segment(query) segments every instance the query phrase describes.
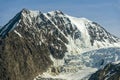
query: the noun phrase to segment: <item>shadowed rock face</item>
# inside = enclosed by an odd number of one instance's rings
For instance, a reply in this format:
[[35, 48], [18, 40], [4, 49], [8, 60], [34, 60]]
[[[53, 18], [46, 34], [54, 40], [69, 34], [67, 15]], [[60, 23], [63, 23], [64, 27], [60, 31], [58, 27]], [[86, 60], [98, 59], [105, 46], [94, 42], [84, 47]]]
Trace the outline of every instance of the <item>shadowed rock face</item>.
[[120, 78], [120, 64], [113, 64], [109, 63], [111, 64], [107, 64], [104, 68], [99, 70], [93, 74], [92, 75], [89, 79], [90, 80], [119, 80]]
[[46, 71], [46, 70], [52, 63], [52, 62], [49, 57], [50, 53], [48, 49], [45, 44], [40, 45], [42, 46], [36, 45], [35, 46], [34, 41], [30, 40], [29, 40], [26, 38], [20, 38], [16, 33], [15, 35], [12, 31], [5, 39], [1, 39], [0, 42], [0, 79], [3, 80], [33, 80], [33, 78], [44, 71]]

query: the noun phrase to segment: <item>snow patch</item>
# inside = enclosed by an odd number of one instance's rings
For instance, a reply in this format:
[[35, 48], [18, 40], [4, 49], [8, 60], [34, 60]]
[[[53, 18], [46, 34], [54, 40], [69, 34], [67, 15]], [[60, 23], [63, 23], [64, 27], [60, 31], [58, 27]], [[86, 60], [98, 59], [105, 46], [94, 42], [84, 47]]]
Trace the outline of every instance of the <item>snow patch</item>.
[[119, 61], [118, 61], [113, 62], [111, 63], [115, 65], [120, 63], [120, 59]]
[[20, 33], [15, 30], [14, 31], [19, 37], [23, 37], [22, 36]]
[[30, 10], [30, 13], [31, 17], [37, 17], [39, 15], [39, 11], [34, 11]]

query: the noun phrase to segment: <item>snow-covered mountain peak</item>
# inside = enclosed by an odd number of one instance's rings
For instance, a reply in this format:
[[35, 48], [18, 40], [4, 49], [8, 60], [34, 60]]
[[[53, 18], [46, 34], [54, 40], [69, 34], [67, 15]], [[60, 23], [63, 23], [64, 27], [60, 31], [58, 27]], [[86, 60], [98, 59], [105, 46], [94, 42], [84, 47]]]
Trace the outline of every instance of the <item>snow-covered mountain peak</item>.
[[26, 9], [23, 9], [21, 12], [23, 16], [27, 16], [28, 15], [32, 17], [37, 17], [39, 15], [40, 11], [34, 11]]
[[74, 24], [81, 32], [86, 33], [86, 29], [87, 31], [86, 26], [87, 28], [86, 24], [90, 23], [88, 22], [93, 22], [85, 18], [78, 18], [67, 15], [66, 15], [70, 20], [72, 24]]
[[86, 18], [82, 17], [80, 18], [78, 19], [80, 19], [87, 22], [92, 22], [92, 21]]
[[92, 21], [84, 17], [79, 18], [71, 16], [66, 14], [66, 16], [72, 19], [80, 22], [80, 21], [87, 22], [92, 22]]
[[63, 12], [59, 10], [54, 10], [56, 11], [51, 11], [46, 14], [49, 14], [53, 16], [54, 15], [61, 15], [59, 14], [63, 15], [64, 13]]
[[[24, 9], [19, 13], [12, 19], [1, 29], [0, 30], [0, 35], [4, 36], [5, 35], [10, 31], [16, 27], [18, 26], [25, 27], [27, 27], [23, 29], [33, 28], [37, 31], [41, 30], [42, 29], [46, 29], [46, 32], [48, 32], [48, 30], [47, 29], [50, 28], [51, 32], [53, 31], [55, 30], [53, 29], [57, 29], [59, 33], [65, 37], [68, 41], [69, 43], [73, 43], [75, 47], [76, 45], [80, 48], [79, 49], [83, 48], [87, 48], [93, 46], [99, 48], [99, 47], [108, 46], [113, 46], [113, 44], [118, 42], [119, 40], [118, 38], [112, 35], [108, 32], [105, 29], [95, 22], [89, 20], [85, 18], [79, 18], [73, 17], [63, 13], [63, 12], [59, 10], [53, 11], [47, 13], [43, 13], [39, 11], [34, 11], [26, 9]], [[49, 27], [47, 26], [52, 26], [51, 28]], [[23, 25], [24, 23], [24, 26], [20, 26]]]

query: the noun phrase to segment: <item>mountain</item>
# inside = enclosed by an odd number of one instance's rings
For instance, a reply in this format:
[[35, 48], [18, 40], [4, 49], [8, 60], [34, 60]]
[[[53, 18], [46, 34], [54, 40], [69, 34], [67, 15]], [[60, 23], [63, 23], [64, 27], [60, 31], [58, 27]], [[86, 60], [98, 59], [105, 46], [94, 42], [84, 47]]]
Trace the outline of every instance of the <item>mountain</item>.
[[[95, 52], [95, 57], [91, 58], [94, 55], [88, 51], [96, 50], [97, 49], [113, 47], [113, 51], [120, 50], [117, 48], [115, 48], [120, 46], [120, 39], [114, 36], [108, 32], [102, 27], [97, 23], [89, 20], [85, 18], [76, 18], [63, 13], [63, 12], [56, 10], [58, 11], [47, 12], [49, 13], [43, 13], [39, 11], [32, 11], [27, 9], [23, 9], [12, 19], [5, 25], [0, 29], [0, 78], [4, 80], [33, 80], [36, 76], [41, 75], [45, 72], [55, 75], [57, 75], [60, 73], [74, 72], [74, 70], [77, 74], [77, 68], [80, 72], [81, 70], [80, 68], [85, 66], [87, 67], [92, 67], [90, 68], [94, 70], [95, 73], [95, 68], [100, 68], [98, 67], [88, 66], [93, 64], [94, 60], [97, 60], [94, 58], [101, 56], [96, 54]], [[87, 58], [88, 57], [90, 58], [88, 61], [93, 60], [93, 62], [87, 63]], [[110, 50], [108, 49], [104, 51], [106, 52], [102, 52], [103, 54]], [[110, 62], [111, 62], [115, 60], [110, 60]], [[81, 67], [81, 61], [83, 65]], [[89, 72], [93, 74], [93, 71]], [[86, 61], [85, 62], [84, 64], [82, 61]], [[88, 68], [84, 69], [88, 70]], [[107, 64], [106, 62], [104, 65]], [[89, 54], [86, 53], [88, 52]]]

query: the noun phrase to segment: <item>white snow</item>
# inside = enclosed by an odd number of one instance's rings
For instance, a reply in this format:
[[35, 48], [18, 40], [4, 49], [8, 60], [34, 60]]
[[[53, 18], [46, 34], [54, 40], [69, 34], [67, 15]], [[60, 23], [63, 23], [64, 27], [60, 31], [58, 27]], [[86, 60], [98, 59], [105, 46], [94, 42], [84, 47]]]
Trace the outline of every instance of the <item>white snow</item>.
[[50, 57], [53, 62], [53, 66], [56, 67], [64, 65], [64, 60], [62, 59], [55, 59], [51, 54]]
[[[99, 69], [103, 67], [107, 64], [111, 62], [115, 62], [120, 60], [120, 48], [107, 48], [111, 46], [112, 47], [116, 46], [117, 43], [111, 44], [106, 40], [105, 42], [100, 41], [102, 42], [96, 40], [93, 47], [91, 46], [90, 41], [90, 36], [89, 36], [86, 24], [93, 22], [84, 18], [77, 18], [66, 15], [65, 16], [61, 15], [59, 16], [62, 17], [68, 17], [70, 20], [72, 24], [72, 28], [77, 27], [78, 29], [81, 33], [81, 39], [77, 39], [75, 40], [68, 35], [67, 37], [66, 37], [69, 42], [68, 44], [64, 44], [67, 46], [67, 51], [69, 51], [64, 54], [66, 54], [64, 58], [62, 60], [58, 60], [54, 58], [51, 55], [50, 57], [54, 63], [53, 67], [62, 67], [62, 72], [57, 75], [52, 75], [50, 71], [43, 73], [43, 75], [38, 75], [44, 78], [57, 78], [69, 80], [88, 80], [88, 79], [92, 73], [93, 73]], [[45, 14], [45, 15], [55, 26], [54, 22], [52, 22], [50, 18]], [[54, 12], [50, 12], [50, 13], [53, 17], [55, 15]], [[56, 25], [55, 27], [58, 29], [58, 28]], [[60, 31], [62, 34], [64, 33]], [[98, 26], [93, 26], [96, 27]], [[102, 47], [103, 49], [100, 48]], [[66, 21], [65, 19], [64, 21]]]
[[74, 25], [75, 24], [78, 29], [83, 33], [84, 33], [84, 36], [87, 32], [87, 30], [85, 24], [91, 22], [91, 21], [85, 18], [78, 18], [67, 15], [66, 15], [71, 21]]
[[[33, 20], [35, 20], [36, 20], [37, 16], [39, 16], [40, 12], [39, 11], [35, 11], [29, 10], [29, 13], [25, 13], [23, 12], [22, 14], [24, 18], [23, 19], [24, 23], [29, 27], [31, 27], [31, 25], [37, 23], [36, 22], [37, 21], [34, 21], [34, 23], [33, 22]], [[38, 21], [37, 22], [39, 22], [41, 21], [38, 17]], [[26, 22], [26, 20], [29, 21], [29, 25], [28, 22]]]
[[31, 17], [37, 17], [39, 15], [39, 11], [35, 11], [29, 10], [30, 12]]
[[[59, 14], [59, 17], [63, 17], [62, 13], [61, 15], [59, 10], [55, 10], [55, 11], [47, 12], [50, 14], [52, 15], [50, 16], [55, 16], [57, 11], [58, 15]], [[44, 14], [46, 14], [45, 12]]]
[[67, 38], [63, 32], [59, 29], [57, 25], [56, 26], [52, 20], [50, 20], [50, 18], [46, 15], [48, 14], [44, 13], [45, 17], [54, 25], [63, 36]]
[[[38, 77], [47, 78], [51, 78], [56, 79], [54, 78], [59, 79], [72, 80], [88, 80], [88, 79], [92, 73], [93, 73], [98, 69], [87, 67], [89, 68], [87, 68], [80, 70], [79, 71], [74, 73], [75, 72], [69, 73], [61, 73], [58, 75], [54, 76], [48, 73], [43, 73], [43, 74], [38, 76]], [[37, 78], [37, 77], [36, 76], [36, 78]]]
[[[120, 63], [120, 48], [116, 48], [118, 47], [114, 48], [104, 48], [91, 51], [86, 52], [84, 53], [72, 55], [71, 54], [67, 54], [65, 58], [64, 57], [64, 62], [61, 63], [63, 64], [61, 65], [58, 64], [62, 64], [58, 62], [57, 61], [56, 67], [57, 65], [64, 67], [62, 68], [62, 72], [57, 75], [52, 75], [50, 72], [50, 71], [43, 73], [43, 75], [38, 75], [44, 78], [57, 78], [69, 80], [88, 80], [88, 79], [92, 73], [93, 73], [99, 69], [104, 67], [107, 64], [113, 62], [113, 64], [117, 64]], [[55, 61], [54, 59], [53, 61]]]
[[[88, 35], [88, 31], [85, 24], [91, 22], [91, 21], [85, 18], [80, 18], [72, 17], [68, 15], [66, 15], [71, 21], [72, 24], [76, 26], [81, 33], [81, 39], [83, 40], [75, 40], [75, 43], [78, 44], [78, 45], [81, 49], [82, 44], [83, 45], [87, 47], [91, 47], [90, 38], [89, 33]], [[80, 45], [80, 43], [81, 43], [81, 44]]]
[[[120, 62], [120, 60], [113, 62], [111, 63], [113, 64], [119, 64]], [[117, 57], [118, 57], [118, 56], [117, 55]]]
[[22, 36], [20, 33], [15, 30], [14, 31], [19, 37], [23, 37]]

